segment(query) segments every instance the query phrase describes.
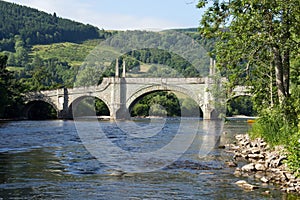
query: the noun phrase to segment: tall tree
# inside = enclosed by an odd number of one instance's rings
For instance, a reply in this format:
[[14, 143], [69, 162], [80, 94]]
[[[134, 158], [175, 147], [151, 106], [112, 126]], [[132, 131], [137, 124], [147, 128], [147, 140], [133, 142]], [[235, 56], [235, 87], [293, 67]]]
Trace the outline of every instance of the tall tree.
[[21, 108], [23, 103], [22, 97], [21, 95], [22, 87], [14, 77], [12, 73], [6, 69], [6, 65], [8, 58], [6, 55], [0, 54], [0, 117], [10, 118], [19, 117]]
[[[290, 95], [290, 78], [291, 60], [299, 55], [300, 12], [300, 0], [245, 0], [213, 1], [210, 5], [208, 0], [199, 0], [198, 8], [203, 8], [209, 4], [210, 6], [202, 18], [200, 30], [203, 36], [207, 38], [217, 38], [216, 47], [212, 53], [216, 58], [221, 69], [228, 77], [233, 86], [241, 81], [246, 82], [254, 88], [254, 93], [261, 98], [261, 103], [265, 105], [271, 106], [274, 101], [283, 104]], [[272, 91], [277, 90], [277, 92]]]
[[6, 69], [6, 64], [8, 57], [5, 55], [0, 54], [0, 117], [3, 117], [5, 106], [7, 105], [8, 101], [8, 94], [7, 87], [8, 77], [9, 75], [7, 70]]

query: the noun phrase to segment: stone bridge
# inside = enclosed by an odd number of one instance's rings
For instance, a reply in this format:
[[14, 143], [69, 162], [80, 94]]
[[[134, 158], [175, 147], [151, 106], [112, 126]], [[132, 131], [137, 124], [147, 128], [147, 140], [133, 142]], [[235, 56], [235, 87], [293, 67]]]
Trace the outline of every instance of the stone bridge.
[[[70, 89], [66, 88], [62, 89], [46, 91], [27, 93], [26, 95], [27, 109], [25, 109], [25, 118], [30, 107], [34, 102], [41, 101], [48, 103], [53, 106], [57, 112], [57, 117], [63, 119], [72, 118], [72, 107], [76, 106], [84, 97], [97, 97], [105, 103], [109, 109], [111, 119], [124, 119], [128, 118], [130, 110], [135, 103], [143, 96], [149, 93], [159, 91], [170, 91], [182, 93], [193, 99], [198, 104], [202, 111], [204, 119], [215, 119], [218, 117], [218, 113], [214, 107], [212, 94], [210, 89], [214, 84], [212, 79], [208, 77], [202, 78], [136, 78], [114, 77], [107, 78], [104, 78], [101, 84], [97, 86], [87, 87], [82, 87]], [[245, 88], [237, 88], [236, 95], [246, 95]]]

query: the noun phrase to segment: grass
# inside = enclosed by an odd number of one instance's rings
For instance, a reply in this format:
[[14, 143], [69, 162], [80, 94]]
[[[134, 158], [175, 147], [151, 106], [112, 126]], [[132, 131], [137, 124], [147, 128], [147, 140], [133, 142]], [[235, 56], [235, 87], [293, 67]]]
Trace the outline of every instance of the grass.
[[97, 41], [88, 41], [81, 44], [71, 43], [68, 42], [64, 43], [58, 43], [47, 45], [37, 45], [33, 46], [31, 51], [31, 56], [35, 56], [36, 55], [40, 56], [43, 60], [46, 60], [52, 58], [56, 58], [63, 62], [67, 62], [72, 66], [80, 66], [85, 59], [89, 54], [96, 46], [100, 41], [100, 39], [97, 44]]
[[283, 106], [275, 107], [271, 109], [267, 109], [261, 113], [260, 112], [260, 117], [253, 126], [253, 128], [250, 133], [250, 136], [253, 138], [261, 137], [271, 146], [283, 145], [286, 149], [288, 154], [287, 164], [292, 171], [298, 176], [300, 176], [300, 138], [299, 103], [298, 94], [300, 94], [300, 90], [296, 90], [290, 98], [288, 102]]

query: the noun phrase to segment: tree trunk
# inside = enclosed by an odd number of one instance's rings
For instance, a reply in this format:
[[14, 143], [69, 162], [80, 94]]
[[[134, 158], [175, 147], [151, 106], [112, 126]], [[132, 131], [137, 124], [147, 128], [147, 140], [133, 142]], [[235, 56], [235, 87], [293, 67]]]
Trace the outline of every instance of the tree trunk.
[[289, 93], [290, 79], [290, 54], [289, 50], [285, 50], [284, 52], [283, 65], [283, 79], [285, 91], [285, 97], [289, 97]]
[[275, 64], [275, 70], [276, 84], [278, 92], [278, 97], [280, 105], [283, 101], [284, 101], [286, 93], [285, 89], [284, 78], [284, 73], [283, 64], [280, 51], [278, 47], [273, 47], [273, 51]]

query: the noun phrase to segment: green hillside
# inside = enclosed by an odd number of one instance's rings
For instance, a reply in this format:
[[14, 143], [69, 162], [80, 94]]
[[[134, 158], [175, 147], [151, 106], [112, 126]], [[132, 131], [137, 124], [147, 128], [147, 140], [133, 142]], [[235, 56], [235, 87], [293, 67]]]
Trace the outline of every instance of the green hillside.
[[[202, 76], [207, 74], [207, 68], [209, 64], [206, 59], [199, 59], [196, 64], [197, 69], [190, 63], [181, 56], [163, 49], [167, 49], [175, 46], [188, 48], [190, 44], [177, 38], [177, 33], [166, 31], [158, 33], [143, 31], [130, 31], [126, 32], [108, 31], [100, 30], [96, 27], [61, 18], [54, 13], [50, 14], [34, 9], [28, 7], [6, 2], [0, 0], [0, 52], [6, 56], [8, 69], [13, 73], [15, 78], [24, 87], [24, 91], [32, 91], [61, 88], [62, 87], [73, 87], [76, 80], [82, 86], [98, 84], [104, 76], [114, 76], [115, 72], [115, 58], [120, 55], [113, 49], [123, 50], [129, 48], [128, 52], [119, 57], [119, 65], [122, 66], [123, 59], [126, 62], [128, 77], [176, 77], [180, 76], [189, 77]], [[201, 42], [201, 37], [194, 28], [182, 30], [175, 30], [188, 35], [196, 41]], [[141, 42], [146, 46], [151, 47], [153, 43], [155, 44], [160, 40], [160, 47], [131, 50], [130, 47], [139, 46]], [[104, 39], [106, 45], [96, 48]], [[188, 57], [188, 50], [181, 53]], [[77, 76], [79, 69], [81, 74]], [[91, 74], [94, 76], [88, 75], [83, 74]]]
[[61, 61], [64, 62], [68, 62], [71, 66], [76, 67], [80, 66], [84, 60], [85, 58], [89, 53], [95, 47], [99, 41], [100, 40], [95, 40], [91, 41], [87, 41], [80, 44], [67, 42], [63, 43], [58, 43], [46, 45], [36, 45], [32, 47], [31, 52], [31, 56], [33, 57], [38, 56], [43, 60], [47, 60], [53, 58], [57, 58]]
[[70, 20], [61, 18], [56, 15], [56, 13], [50, 14], [28, 7], [6, 2], [4, 1], [0, 1], [0, 47], [2, 51], [4, 50], [13, 51], [15, 43], [14, 35], [20, 35], [22, 39], [26, 45], [43, 44], [48, 44], [60, 42], [79, 42], [84, 41], [90, 39], [95, 39], [104, 38], [109, 33], [99, 29], [91, 25], [87, 25]]

